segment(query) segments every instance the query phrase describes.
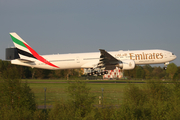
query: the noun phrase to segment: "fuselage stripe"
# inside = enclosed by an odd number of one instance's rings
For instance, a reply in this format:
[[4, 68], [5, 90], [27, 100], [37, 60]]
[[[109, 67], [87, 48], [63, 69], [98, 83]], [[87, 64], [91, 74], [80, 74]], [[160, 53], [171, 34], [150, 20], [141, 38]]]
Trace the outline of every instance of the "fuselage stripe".
[[23, 42], [14, 37], [10, 34], [11, 37], [13, 41], [14, 42], [19, 45], [24, 47], [27, 48]]
[[59, 68], [59, 67], [51, 63], [45, 59], [41, 56], [28, 45], [25, 43], [23, 44], [27, 47], [34, 57], [35, 57], [40, 61], [44, 63], [53, 67]]
[[17, 48], [18, 53], [25, 56], [37, 59], [36, 57], [35, 57], [31, 54], [27, 52]]

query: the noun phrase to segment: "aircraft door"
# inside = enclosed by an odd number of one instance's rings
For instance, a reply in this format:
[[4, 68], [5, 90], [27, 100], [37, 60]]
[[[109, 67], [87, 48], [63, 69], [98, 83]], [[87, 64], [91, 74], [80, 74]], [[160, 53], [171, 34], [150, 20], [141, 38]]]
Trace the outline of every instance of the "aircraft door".
[[163, 54], [165, 59], [166, 57], [167, 59], [167, 53], [166, 52]]
[[80, 63], [80, 59], [78, 55], [76, 58], [76, 62], [79, 63]]

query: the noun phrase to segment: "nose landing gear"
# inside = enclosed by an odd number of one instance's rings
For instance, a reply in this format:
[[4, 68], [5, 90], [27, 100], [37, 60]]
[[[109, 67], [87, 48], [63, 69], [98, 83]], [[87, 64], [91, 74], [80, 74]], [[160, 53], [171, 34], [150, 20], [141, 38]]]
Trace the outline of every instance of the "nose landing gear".
[[167, 64], [168, 66], [169, 62], [168, 62], [164, 63], [165, 68], [164, 66], [163, 68], [165, 71], [167, 68]]
[[168, 68], [166, 66], [162, 68], [165, 70]]

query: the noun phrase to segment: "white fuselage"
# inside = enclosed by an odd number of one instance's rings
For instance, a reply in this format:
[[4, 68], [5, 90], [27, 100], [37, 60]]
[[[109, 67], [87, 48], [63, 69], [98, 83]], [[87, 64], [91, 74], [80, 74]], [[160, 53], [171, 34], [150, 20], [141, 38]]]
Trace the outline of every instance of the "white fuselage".
[[[42, 62], [36, 59], [34, 59], [34, 62], [30, 62], [24, 63], [17, 59], [15, 60], [11, 60], [12, 64], [16, 64], [20, 65], [27, 66], [34, 68], [51, 69], [51, 70], [62, 69], [66, 69], [85, 68], [92, 68], [96, 67], [99, 62], [100, 58], [100, 52], [95, 52], [91, 53], [83, 53], [69, 54], [65, 54], [47, 55], [42, 55], [46, 60], [59, 67], [60, 68], [53, 67]], [[128, 60], [134, 60], [136, 65], [151, 64], [157, 64], [166, 63], [176, 59], [176, 56], [171, 52], [164, 50], [137, 50], [135, 51], [117, 51], [109, 52], [112, 56], [121, 61]]]

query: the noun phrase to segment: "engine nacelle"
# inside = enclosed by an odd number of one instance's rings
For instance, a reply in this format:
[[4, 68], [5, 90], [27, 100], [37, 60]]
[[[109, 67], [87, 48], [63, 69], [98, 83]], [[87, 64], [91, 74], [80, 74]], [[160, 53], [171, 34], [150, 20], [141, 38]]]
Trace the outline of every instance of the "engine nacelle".
[[135, 61], [133, 60], [124, 60], [123, 62], [122, 60], [122, 64], [121, 62], [118, 67], [124, 70], [130, 70], [135, 68]]

